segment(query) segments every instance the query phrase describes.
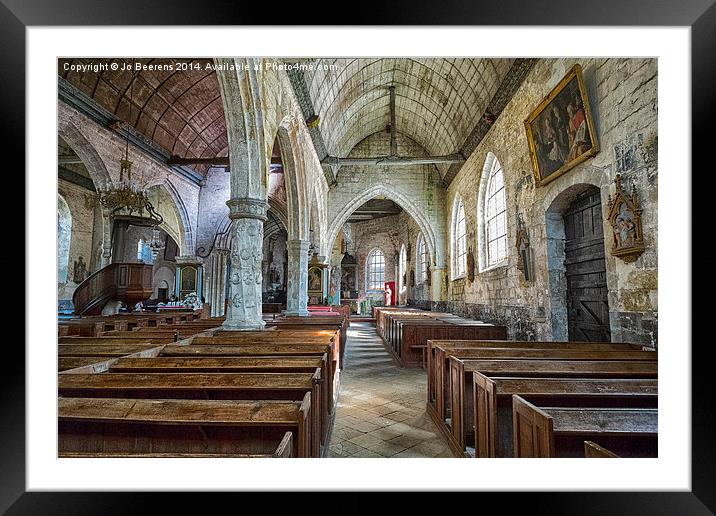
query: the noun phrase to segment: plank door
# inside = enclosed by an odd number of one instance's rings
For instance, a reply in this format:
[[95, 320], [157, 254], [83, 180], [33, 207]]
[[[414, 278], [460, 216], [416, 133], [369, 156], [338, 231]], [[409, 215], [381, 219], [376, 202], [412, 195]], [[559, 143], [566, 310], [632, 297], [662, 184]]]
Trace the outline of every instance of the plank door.
[[572, 203], [564, 214], [565, 232], [565, 262], [567, 286], [568, 331], [570, 341], [598, 341], [607, 342], [611, 341], [605, 265], [604, 239], [600, 193], [596, 187], [586, 192]]

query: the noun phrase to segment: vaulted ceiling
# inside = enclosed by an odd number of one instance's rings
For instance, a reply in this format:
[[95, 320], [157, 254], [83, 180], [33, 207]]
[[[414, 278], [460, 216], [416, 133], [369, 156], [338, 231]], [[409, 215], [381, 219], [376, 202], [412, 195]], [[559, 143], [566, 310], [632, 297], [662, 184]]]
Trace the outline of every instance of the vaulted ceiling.
[[[205, 69], [212, 59], [135, 59], [134, 63], [155, 66], [155, 70], [138, 72], [134, 81], [130, 70], [110, 70], [109, 63], [125, 63], [131, 68], [133, 61], [129, 59], [86, 59], [59, 59], [58, 73], [64, 79], [91, 98], [100, 106], [121, 120], [129, 122], [136, 130], [171, 155], [177, 155], [182, 158], [203, 158], [224, 157], [228, 155], [228, 141], [223, 107], [216, 72]], [[65, 63], [76, 66], [106, 64], [97, 71], [65, 71]], [[186, 63], [186, 70], [161, 70], [162, 65]], [[206, 173], [207, 165], [192, 165], [197, 172]]]
[[[310, 131], [320, 159], [328, 155], [345, 159], [357, 144], [372, 134], [386, 130], [390, 123], [390, 85], [395, 87], [396, 103], [396, 131], [415, 141], [432, 157], [470, 151], [466, 143], [470, 138], [475, 139], [475, 130], [503, 84], [510, 81], [514, 59], [462, 58], [352, 58], [318, 59], [308, 58], [299, 61], [323, 65], [324, 70], [301, 71], [291, 77], [296, 95], [306, 117], [310, 112], [319, 116], [319, 124]], [[169, 155], [185, 158], [214, 158], [228, 156], [228, 141], [223, 106], [216, 73], [206, 67], [212, 59], [138, 59], [133, 62], [154, 67], [134, 74], [128, 70], [112, 70], [109, 64], [125, 62], [131, 69], [132, 59], [100, 59], [78, 58], [59, 60], [58, 73], [67, 83], [87, 96], [116, 120], [128, 121], [138, 132]], [[65, 71], [66, 65], [105, 65], [80, 71]], [[186, 69], [164, 71], [160, 67], [179, 62], [187, 63]], [[189, 164], [192, 169], [204, 176], [209, 165]], [[437, 168], [445, 175], [450, 165], [444, 163]], [[296, 76], [301, 81], [297, 89]]]
[[459, 151], [474, 128], [509, 71], [514, 59], [490, 59], [436, 58], [420, 59], [398, 58], [315, 59], [314, 64], [322, 65], [323, 71], [302, 71], [313, 106], [320, 119], [319, 127], [329, 155], [346, 158], [354, 146], [373, 133], [385, 130], [390, 123], [389, 86], [395, 86], [396, 98], [396, 130], [418, 143], [432, 156], [448, 155]]

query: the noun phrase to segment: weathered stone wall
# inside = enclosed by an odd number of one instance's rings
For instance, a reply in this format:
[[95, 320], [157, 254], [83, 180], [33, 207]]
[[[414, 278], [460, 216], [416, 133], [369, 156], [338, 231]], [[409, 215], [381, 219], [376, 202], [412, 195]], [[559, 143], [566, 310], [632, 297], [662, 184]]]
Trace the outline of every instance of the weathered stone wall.
[[[475, 274], [475, 281], [461, 279], [449, 282], [447, 302], [433, 304], [434, 308], [508, 325], [510, 338], [538, 339], [565, 338], [566, 311], [560, 278], [559, 245], [554, 223], [573, 199], [589, 185], [596, 185], [601, 191], [602, 213], [606, 219], [609, 194], [614, 193], [614, 176], [620, 172], [629, 191], [634, 186], [642, 204], [646, 251], [632, 264], [610, 256], [612, 232], [608, 224], [604, 224], [607, 282], [612, 340], [657, 344], [657, 129], [657, 61], [653, 59], [543, 59], [537, 63], [498, 119], [448, 188], [446, 205], [451, 208], [456, 195], [460, 195], [465, 205], [468, 244], [477, 249], [478, 187], [488, 152], [492, 152], [501, 163], [506, 183], [509, 258], [506, 266]], [[535, 188], [524, 122], [532, 111], [576, 62], [581, 64], [600, 146], [598, 154], [544, 186]], [[530, 237], [534, 263], [534, 280], [526, 283], [517, 267], [516, 222], [518, 213], [522, 214]], [[451, 213], [447, 213], [445, 220], [450, 221]]]
[[81, 256], [86, 266], [85, 278], [95, 271], [102, 251], [101, 242], [101, 225], [95, 225], [96, 214], [94, 209], [85, 207], [85, 195], [93, 192], [63, 179], [58, 179], [58, 192], [65, 201], [72, 217], [69, 252], [66, 281], [58, 283], [58, 298], [59, 302], [71, 300], [73, 293], [79, 283], [74, 276], [74, 265]]
[[397, 286], [397, 261], [399, 250], [398, 237], [399, 231], [398, 227], [400, 215], [395, 215], [367, 221], [358, 222], [350, 224], [356, 247], [357, 273], [357, 285], [359, 297], [381, 297], [383, 294], [367, 293], [366, 265], [368, 256], [374, 249], [380, 249], [385, 257], [385, 282], [395, 281]]
[[[393, 200], [414, 218], [425, 233], [431, 252], [433, 263], [443, 263], [445, 254], [445, 190], [442, 186], [440, 177], [434, 165], [414, 165], [410, 166], [343, 166], [338, 173], [338, 182], [330, 188], [328, 195], [328, 217], [329, 225], [328, 238], [330, 247], [344, 223], [353, 211], [368, 200], [380, 196]], [[375, 133], [364, 140], [354, 148], [349, 156], [354, 158], [388, 155], [390, 151], [390, 135], [386, 133]], [[426, 156], [425, 149], [403, 135], [397, 134], [398, 154], [402, 156]]]
[[[107, 179], [119, 181], [119, 161], [123, 156], [126, 141], [115, 132], [99, 125], [86, 117], [73, 108], [60, 101], [58, 105], [58, 130], [60, 135], [81, 158], [96, 185], [101, 186]], [[132, 171], [133, 177], [145, 183], [148, 188], [157, 185], [162, 185], [167, 191], [174, 204], [181, 223], [181, 242], [178, 242], [182, 254], [194, 254], [198, 212], [198, 204], [200, 186], [174, 173], [167, 165], [160, 163], [129, 145], [129, 158], [133, 163]]]
[[229, 209], [226, 203], [229, 199], [230, 193], [230, 174], [226, 169], [213, 167], [208, 169], [204, 184], [199, 192], [198, 210], [197, 249], [204, 248], [205, 250], [203, 254], [208, 253], [211, 248], [218, 227], [224, 223], [229, 214]]

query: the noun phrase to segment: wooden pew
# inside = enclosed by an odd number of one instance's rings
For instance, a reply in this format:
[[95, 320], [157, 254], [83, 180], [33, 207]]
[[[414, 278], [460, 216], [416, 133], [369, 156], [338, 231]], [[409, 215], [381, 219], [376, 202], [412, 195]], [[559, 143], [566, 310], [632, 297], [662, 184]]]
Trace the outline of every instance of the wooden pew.
[[[108, 367], [108, 371], [112, 373], [309, 373], [319, 369], [321, 379], [330, 379], [327, 353], [321, 356], [257, 357], [164, 357], [160, 356], [149, 358], [126, 357], [115, 360]], [[331, 425], [332, 403], [332, 391], [328, 388], [329, 382], [325, 381], [321, 390], [321, 405], [327, 409], [327, 417], [321, 419], [321, 441], [326, 442]]]
[[128, 355], [147, 350], [157, 347], [157, 344], [151, 343], [138, 344], [134, 343], [130, 344], [123, 344], [99, 344], [95, 345], [81, 344], [58, 344], [58, 357], [62, 358], [73, 357], [118, 357]]
[[165, 373], [135, 373], [67, 374], [59, 376], [58, 391], [60, 396], [70, 398], [121, 398], [162, 399], [219, 399], [242, 400], [301, 400], [307, 392], [311, 393], [311, 399], [315, 401], [310, 408], [313, 456], [320, 456], [321, 429], [322, 421], [328, 421], [327, 407], [323, 406], [320, 389], [320, 370], [316, 369], [311, 373], [187, 373], [183, 374]]
[[509, 457], [513, 456], [512, 409], [512, 396], [516, 394], [533, 403], [554, 406], [572, 406], [657, 408], [657, 379], [602, 379], [580, 378], [576, 379], [552, 378], [489, 377], [479, 372], [473, 372], [473, 389], [472, 404], [464, 410], [466, 422], [471, 418], [474, 439], [469, 439], [467, 426], [463, 431], [464, 439], [463, 443], [474, 443], [474, 457]]
[[[473, 399], [472, 389], [473, 383], [473, 372], [477, 371], [487, 376], [497, 376], [590, 378], [657, 378], [658, 366], [657, 361], [623, 361], [611, 360], [608, 352], [602, 360], [543, 360], [525, 359], [463, 360], [450, 356], [450, 420], [448, 438], [449, 442], [454, 445], [454, 451], [463, 454], [466, 444], [466, 431], [470, 436], [471, 441]], [[447, 426], [443, 419], [438, 425], [443, 429]]]
[[94, 452], [59, 452], [59, 458], [289, 458], [293, 457], [293, 435], [290, 431], [285, 434], [272, 453], [271, 446], [268, 442], [264, 453], [229, 454], [207, 453], [165, 453], [157, 452], [139, 453], [117, 452], [113, 451], [100, 453]]
[[449, 356], [455, 356], [461, 358], [475, 358], [472, 350], [488, 348], [576, 350], [609, 351], [639, 351], [643, 349], [641, 345], [622, 343], [569, 342], [484, 340], [467, 341], [463, 340], [451, 341], [432, 339], [427, 342], [428, 346], [427, 353], [428, 413], [434, 416], [434, 419], [441, 420], [446, 417], [446, 407], [449, 403]]
[[113, 336], [91, 337], [59, 337], [58, 344], [89, 345], [96, 346], [106, 344], [106, 345], [127, 344], [140, 344], [145, 343], [160, 344], [174, 342], [173, 338], [165, 336], [156, 337], [151, 335], [147, 336], [138, 336], [135, 334], [129, 337]]
[[421, 321], [402, 321], [397, 324], [397, 335], [394, 339], [393, 347], [397, 358], [400, 365], [406, 367], [422, 367], [422, 354], [416, 346], [427, 345], [428, 340], [439, 339], [473, 339], [480, 340], [507, 339], [506, 326], [485, 324], [475, 321], [468, 321], [452, 322], [436, 320], [432, 321], [423, 320]]
[[191, 345], [249, 346], [258, 345], [269, 345], [273, 346], [280, 345], [292, 346], [311, 345], [324, 345], [330, 348], [328, 355], [331, 359], [330, 370], [331, 388], [331, 395], [337, 391], [338, 373], [340, 366], [339, 347], [340, 343], [338, 333], [332, 330], [317, 330], [313, 331], [299, 330], [283, 330], [261, 331], [227, 332], [216, 332], [211, 336], [194, 336], [187, 341]]
[[657, 409], [649, 408], [624, 408], [538, 407], [517, 395], [513, 395], [513, 430], [514, 456], [519, 458], [526, 457], [584, 457], [584, 440], [592, 440], [623, 457], [658, 457], [658, 442]]
[[173, 400], [58, 398], [59, 427], [58, 444], [60, 457], [79, 453], [91, 456], [121, 453], [132, 455], [163, 454], [174, 456], [185, 454], [212, 454], [224, 456], [273, 454], [286, 432], [291, 432], [293, 440], [292, 456], [297, 457], [311, 457], [311, 395], [307, 392], [302, 401]]
[[89, 356], [83, 357], [58, 357], [58, 372], [62, 372], [68, 370], [86, 366], [100, 362], [107, 359], [107, 357]]
[[585, 441], [584, 446], [585, 458], [619, 458], [619, 456], [610, 451], [603, 447], [602, 447], [591, 441]]
[[[167, 344], [161, 350], [159, 354], [163, 357], [278, 357], [322, 356], [326, 355], [331, 356], [332, 348], [330, 344], [278, 344], [212, 345], [205, 344], [193, 345]], [[331, 402], [328, 407], [329, 413], [333, 415], [333, 407], [336, 401], [337, 383], [337, 376], [333, 366], [333, 361], [329, 360], [327, 364], [327, 378], [325, 385], [328, 390], [327, 397]]]

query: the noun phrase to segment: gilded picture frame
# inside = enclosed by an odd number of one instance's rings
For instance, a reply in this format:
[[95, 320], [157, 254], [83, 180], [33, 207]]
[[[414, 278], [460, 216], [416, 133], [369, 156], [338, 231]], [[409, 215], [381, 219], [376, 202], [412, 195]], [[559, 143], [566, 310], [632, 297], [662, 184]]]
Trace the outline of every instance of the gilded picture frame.
[[552, 181], [599, 152], [599, 142], [595, 129], [590, 105], [584, 84], [581, 65], [575, 64], [549, 94], [545, 97], [524, 122], [528, 141], [530, 154], [536, 186], [542, 186]]

